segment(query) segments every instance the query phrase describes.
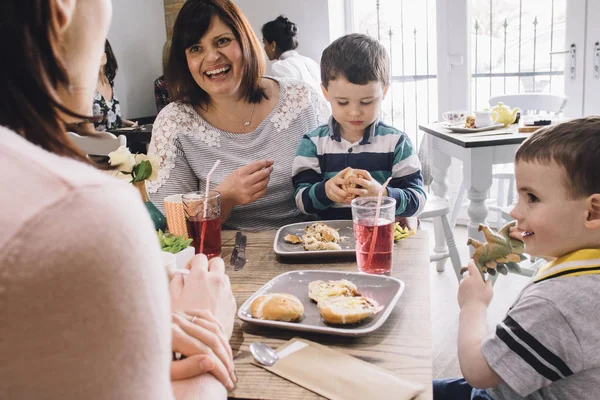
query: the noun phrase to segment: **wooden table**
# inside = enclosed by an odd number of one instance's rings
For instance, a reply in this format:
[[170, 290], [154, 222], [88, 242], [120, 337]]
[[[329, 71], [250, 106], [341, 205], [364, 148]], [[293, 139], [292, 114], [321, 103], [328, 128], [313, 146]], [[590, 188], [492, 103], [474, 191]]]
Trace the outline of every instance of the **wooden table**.
[[[433, 182], [432, 187], [434, 194], [445, 199], [448, 191], [447, 176], [452, 157], [459, 159], [463, 164], [463, 182], [467, 190], [467, 196], [470, 201], [468, 209], [469, 220], [468, 227], [468, 237], [484, 240], [483, 234], [477, 231], [479, 224], [485, 222], [488, 212], [485, 202], [488, 196], [488, 192], [492, 184], [492, 165], [497, 164], [513, 163], [515, 152], [519, 146], [530, 134], [518, 133], [518, 125], [514, 124], [509, 127], [489, 132], [482, 132], [478, 134], [467, 134], [453, 133], [440, 123], [419, 125], [419, 129], [428, 134], [428, 156], [432, 169]], [[436, 248], [445, 249], [445, 240], [442, 230], [436, 230]]]
[[[366, 336], [357, 338], [312, 334], [263, 327], [242, 323], [237, 317], [231, 342], [234, 353], [238, 381], [236, 390], [230, 394], [231, 398], [260, 399], [318, 399], [322, 397], [250, 363], [252, 359], [249, 349], [251, 343], [258, 340], [276, 348], [291, 338], [298, 336], [323, 344], [384, 368], [401, 378], [423, 384], [427, 390], [418, 399], [432, 399], [432, 353], [430, 316], [429, 245], [426, 231], [418, 231], [416, 234], [396, 244], [394, 256], [393, 276], [404, 281], [406, 285], [404, 292], [385, 324], [378, 330]], [[339, 271], [357, 271], [354, 259], [321, 262], [277, 260], [273, 248], [275, 231], [247, 232], [247, 263], [241, 271], [235, 271], [228, 263], [235, 239], [235, 231], [222, 231], [223, 245], [222, 256], [226, 263], [238, 307], [252, 294], [270, 279], [282, 273], [292, 270], [320, 268]]]

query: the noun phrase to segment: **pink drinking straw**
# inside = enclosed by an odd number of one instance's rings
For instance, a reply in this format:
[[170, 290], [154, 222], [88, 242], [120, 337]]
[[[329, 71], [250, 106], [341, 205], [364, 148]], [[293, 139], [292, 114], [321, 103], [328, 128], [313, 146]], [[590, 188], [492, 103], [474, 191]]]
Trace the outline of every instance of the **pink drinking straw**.
[[208, 173], [206, 179], [205, 198], [204, 202], [203, 217], [203, 221], [201, 235], [199, 252], [203, 254], [204, 243], [207, 223], [206, 220], [207, 217], [208, 199], [210, 189], [210, 178], [212, 174], [217, 167], [220, 163], [220, 160], [216, 160], [213, 166]]
[[371, 245], [369, 251], [366, 266], [364, 267], [367, 271], [370, 267], [376, 242], [378, 231], [378, 221], [380, 213], [380, 209], [384, 190], [392, 178], [393, 177], [389, 177], [384, 183], [378, 194], [374, 223], [374, 228], [371, 241]]

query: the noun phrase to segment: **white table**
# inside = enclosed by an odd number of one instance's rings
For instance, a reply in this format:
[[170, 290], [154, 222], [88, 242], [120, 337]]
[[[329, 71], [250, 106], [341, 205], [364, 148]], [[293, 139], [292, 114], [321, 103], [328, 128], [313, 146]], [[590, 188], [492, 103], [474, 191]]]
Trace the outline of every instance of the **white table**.
[[[513, 163], [515, 153], [520, 143], [530, 135], [518, 133], [518, 125], [513, 125], [508, 128], [495, 131], [482, 132], [478, 134], [465, 134], [453, 133], [440, 123], [419, 125], [420, 130], [427, 133], [428, 157], [432, 172], [433, 180], [432, 188], [435, 195], [447, 199], [448, 185], [447, 176], [452, 157], [463, 162], [463, 182], [467, 190], [467, 196], [470, 202], [468, 209], [469, 222], [468, 227], [468, 236], [476, 239], [483, 240], [483, 236], [478, 230], [479, 224], [485, 222], [488, 212], [485, 202], [492, 183], [492, 165], [497, 164]], [[435, 229], [435, 252], [445, 252], [445, 241], [442, 229]]]

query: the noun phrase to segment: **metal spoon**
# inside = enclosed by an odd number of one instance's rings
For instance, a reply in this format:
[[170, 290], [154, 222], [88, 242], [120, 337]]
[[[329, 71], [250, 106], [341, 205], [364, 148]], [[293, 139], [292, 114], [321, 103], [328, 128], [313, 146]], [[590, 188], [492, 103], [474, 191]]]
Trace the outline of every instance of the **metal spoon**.
[[263, 365], [268, 366], [272, 366], [275, 362], [279, 360], [277, 353], [273, 349], [266, 345], [260, 342], [253, 342], [250, 346], [250, 350], [256, 361]]

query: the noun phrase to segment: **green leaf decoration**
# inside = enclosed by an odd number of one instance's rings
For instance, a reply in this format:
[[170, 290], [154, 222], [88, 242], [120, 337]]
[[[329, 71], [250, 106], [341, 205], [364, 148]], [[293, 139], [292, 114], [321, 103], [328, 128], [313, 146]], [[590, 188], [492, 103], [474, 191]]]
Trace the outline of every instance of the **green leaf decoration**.
[[132, 172], [133, 176], [133, 182], [139, 182], [143, 181], [147, 179], [151, 176], [152, 172], [152, 164], [147, 160], [142, 161], [134, 167]]
[[162, 250], [168, 252], [175, 254], [183, 250], [191, 245], [192, 239], [184, 239], [184, 236], [175, 235], [168, 233], [163, 233], [160, 229], [157, 233]]

